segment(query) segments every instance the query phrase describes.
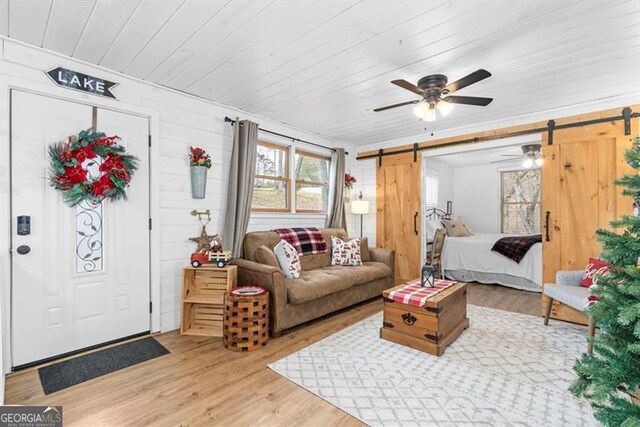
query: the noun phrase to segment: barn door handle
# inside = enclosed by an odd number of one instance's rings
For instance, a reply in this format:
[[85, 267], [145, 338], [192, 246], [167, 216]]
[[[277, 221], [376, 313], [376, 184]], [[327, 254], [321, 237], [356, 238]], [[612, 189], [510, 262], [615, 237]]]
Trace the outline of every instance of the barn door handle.
[[415, 235], [418, 235], [419, 233], [417, 229], [417, 224], [418, 212], [415, 212], [413, 220], [414, 226], [414, 231]]
[[545, 226], [546, 234], [545, 241], [548, 242], [550, 241], [550, 211], [546, 211], [545, 216]]

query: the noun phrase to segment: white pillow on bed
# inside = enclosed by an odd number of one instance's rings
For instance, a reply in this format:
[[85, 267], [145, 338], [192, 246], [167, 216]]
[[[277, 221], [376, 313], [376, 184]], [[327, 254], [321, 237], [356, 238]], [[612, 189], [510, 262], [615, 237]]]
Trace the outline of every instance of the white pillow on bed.
[[455, 220], [442, 219], [442, 222], [445, 227], [447, 231], [447, 236], [452, 237], [467, 237], [473, 235], [470, 229], [468, 229], [466, 224], [466, 220], [459, 218]]

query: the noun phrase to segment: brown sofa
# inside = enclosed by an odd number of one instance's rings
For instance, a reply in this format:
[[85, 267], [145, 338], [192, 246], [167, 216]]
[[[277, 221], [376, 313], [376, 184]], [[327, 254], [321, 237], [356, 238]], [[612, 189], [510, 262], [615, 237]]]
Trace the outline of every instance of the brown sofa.
[[[331, 235], [347, 240], [347, 235], [344, 229], [321, 229], [328, 245], [328, 254], [301, 256], [302, 273], [298, 279], [291, 279], [284, 277], [274, 256], [268, 255], [265, 260], [265, 252], [271, 252], [281, 239], [275, 231], [253, 232], [246, 234], [244, 241], [244, 257], [235, 259], [234, 263], [238, 265], [238, 284], [243, 285], [258, 285], [266, 287], [271, 292], [270, 309], [270, 328], [273, 335], [277, 336], [284, 330], [335, 311], [380, 295], [383, 290], [393, 286], [395, 254], [393, 250], [362, 247], [363, 265], [351, 267], [331, 266]], [[263, 245], [267, 247], [259, 249]]]

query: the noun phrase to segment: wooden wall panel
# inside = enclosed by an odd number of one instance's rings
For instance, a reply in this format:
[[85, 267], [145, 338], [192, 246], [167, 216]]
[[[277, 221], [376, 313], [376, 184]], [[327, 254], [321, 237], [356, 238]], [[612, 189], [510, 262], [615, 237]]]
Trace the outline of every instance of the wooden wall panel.
[[395, 282], [398, 283], [418, 278], [421, 264], [420, 255], [420, 229], [421, 171], [420, 162], [413, 162], [413, 156], [391, 156], [384, 158], [382, 167], [377, 168], [377, 242], [376, 247], [396, 249], [396, 273]]
[[[542, 212], [550, 211], [550, 242], [543, 241], [543, 277], [545, 283], [555, 283], [555, 273], [560, 270], [582, 270], [589, 257], [598, 256], [602, 249], [596, 239], [595, 231], [600, 228], [610, 228], [610, 221], [632, 212], [633, 201], [627, 196], [622, 196], [622, 189], [614, 184], [615, 179], [626, 173], [632, 173], [633, 169], [624, 161], [624, 152], [630, 147], [633, 136], [638, 134], [638, 119], [632, 121], [632, 136], [625, 136], [622, 122], [607, 123], [561, 130], [554, 133], [553, 145], [548, 147], [546, 134], [543, 139], [543, 152], [545, 159], [542, 173], [543, 187]], [[578, 311], [554, 302], [552, 317], [586, 324], [586, 317]], [[547, 303], [543, 297], [543, 308]]]

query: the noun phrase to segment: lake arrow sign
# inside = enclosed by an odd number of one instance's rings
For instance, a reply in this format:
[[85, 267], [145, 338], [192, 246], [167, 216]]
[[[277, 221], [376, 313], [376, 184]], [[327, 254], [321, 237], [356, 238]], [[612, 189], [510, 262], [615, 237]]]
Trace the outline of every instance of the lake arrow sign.
[[108, 98], [117, 99], [110, 90], [110, 89], [119, 84], [99, 78], [77, 72], [60, 67], [47, 71], [46, 73], [57, 85], [84, 92], [106, 97]]

